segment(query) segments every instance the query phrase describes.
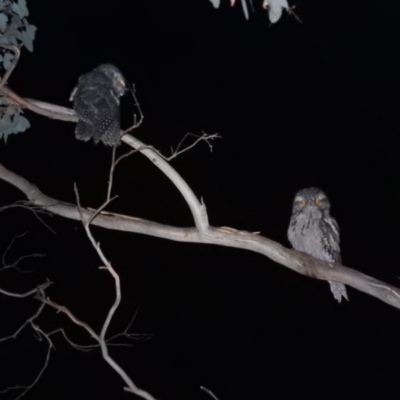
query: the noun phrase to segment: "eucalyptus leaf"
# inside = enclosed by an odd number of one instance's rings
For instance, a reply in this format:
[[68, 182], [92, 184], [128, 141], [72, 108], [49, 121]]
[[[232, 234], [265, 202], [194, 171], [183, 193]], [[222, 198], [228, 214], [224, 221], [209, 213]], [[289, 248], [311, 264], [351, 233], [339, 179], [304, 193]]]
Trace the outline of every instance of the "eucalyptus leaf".
[[268, 8], [270, 22], [272, 23], [276, 23], [280, 18], [282, 14], [282, 9], [284, 9], [288, 10], [289, 6], [287, 0], [270, 0], [269, 5], [269, 10]]
[[211, 0], [209, 1], [213, 4], [214, 8], [219, 8], [220, 4], [220, 0]]
[[0, 13], [0, 31], [4, 32], [5, 31], [7, 26], [8, 18], [4, 13]]
[[18, 2], [16, 3], [12, 3], [11, 9], [18, 15], [21, 19], [28, 16], [29, 14], [26, 3], [26, 0], [18, 0]]
[[0, 137], [4, 137], [5, 141], [7, 140], [7, 136], [11, 133], [11, 129], [13, 124], [10, 117], [11, 116], [5, 115], [0, 119]]
[[3, 63], [4, 68], [7, 70], [8, 70], [11, 65], [12, 60], [14, 57], [14, 55], [10, 53], [5, 53]]
[[17, 114], [19, 112], [19, 108], [18, 107], [13, 105], [10, 105], [7, 107], [6, 114], [11, 116], [12, 115]]
[[18, 42], [16, 36], [12, 36], [11, 38], [10, 36], [10, 41], [12, 45], [17, 46], [18, 46]]
[[0, 96], [0, 105], [9, 105], [9, 103], [6, 97], [2, 96]]
[[17, 114], [14, 116], [13, 125], [13, 133], [23, 132], [30, 127], [30, 124], [28, 120], [23, 116], [19, 114]]
[[32, 52], [33, 50], [33, 43], [31, 37], [29, 37], [26, 31], [22, 31], [22, 41], [24, 45], [28, 50]]
[[24, 45], [28, 50], [32, 52], [33, 50], [33, 42], [37, 28], [33, 25], [28, 25], [25, 30], [22, 31], [22, 41]]

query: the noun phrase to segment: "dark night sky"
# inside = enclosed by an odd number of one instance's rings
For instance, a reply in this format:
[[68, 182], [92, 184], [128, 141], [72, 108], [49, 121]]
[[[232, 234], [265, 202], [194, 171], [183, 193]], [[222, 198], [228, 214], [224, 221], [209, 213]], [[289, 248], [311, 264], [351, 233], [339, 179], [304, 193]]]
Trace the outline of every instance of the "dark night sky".
[[[128, 80], [135, 83], [146, 121], [134, 135], [166, 153], [187, 133], [218, 132], [224, 138], [216, 142], [212, 154], [203, 143], [171, 163], [206, 203], [211, 224], [258, 232], [287, 246], [286, 232], [294, 193], [305, 186], [318, 186], [326, 191], [332, 202], [332, 214], [340, 223], [344, 264], [392, 284], [399, 285], [400, 267], [396, 249], [400, 239], [398, 129], [400, 16], [397, 2], [299, 0], [296, 11], [304, 21], [303, 25], [287, 15], [271, 28], [262, 9], [245, 22], [240, 5], [214, 10], [208, 0], [67, 1], [29, 0], [30, 22], [38, 27], [34, 53], [24, 52], [8, 84], [20, 95], [65, 106], [78, 77], [101, 63], [112, 62], [120, 68]], [[350, 302], [339, 305], [333, 300], [327, 284], [296, 274], [258, 254], [229, 248], [180, 243], [132, 234], [93, 228], [93, 233], [122, 279], [123, 301], [110, 332], [121, 332], [139, 305], [140, 309], [132, 331], [155, 335], [149, 342], [133, 342], [133, 348], [112, 348], [111, 353], [138, 385], [160, 399], [210, 400], [198, 386], [208, 387], [222, 400], [385, 398], [398, 394], [400, 311], [350, 288]], [[8, 253], [8, 263], [29, 252], [44, 253], [48, 256], [25, 261], [20, 267], [33, 272], [2, 271], [1, 288], [26, 291], [49, 277], [54, 283], [47, 294], [99, 329], [114, 295], [113, 283], [106, 273], [97, 269], [100, 263], [79, 222], [54, 217], [44, 217], [56, 234], [52, 233], [26, 210], [1, 212], [0, 253], [16, 234], [27, 232]], [[34, 183], [49, 196], [74, 203], [73, 182], [79, 186], [83, 206], [96, 207], [104, 201], [111, 149], [75, 140], [74, 125], [25, 112], [33, 127], [0, 145], [0, 163]], [[122, 391], [122, 381], [101, 359], [98, 351], [84, 354], [73, 349], [58, 335], [47, 371], [26, 398], [126, 399], [134, 397]], [[115, 193], [120, 196], [108, 209], [176, 226], [193, 226], [189, 209], [174, 186], [144, 157], [137, 154], [122, 162], [115, 176]], [[29, 328], [15, 340], [0, 344], [0, 371], [0, 388], [31, 382], [45, 360], [46, 345], [35, 340]], [[0, 297], [0, 337], [10, 334], [39, 306], [33, 299], [19, 300]], [[77, 343], [91, 344], [86, 334], [49, 308], [37, 322], [46, 331], [62, 326]], [[0, 181], [0, 206], [23, 199], [21, 192]], [[122, 126], [127, 127], [132, 123], [132, 101], [124, 98]], [[16, 398], [16, 392], [2, 396], [7, 400]]]

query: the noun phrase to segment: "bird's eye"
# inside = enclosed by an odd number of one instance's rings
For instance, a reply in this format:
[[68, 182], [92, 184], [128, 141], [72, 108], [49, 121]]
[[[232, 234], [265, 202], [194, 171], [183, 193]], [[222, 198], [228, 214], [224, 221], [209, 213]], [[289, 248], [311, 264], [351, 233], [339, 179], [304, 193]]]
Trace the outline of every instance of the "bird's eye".
[[304, 205], [306, 204], [306, 201], [303, 199], [299, 202]]
[[322, 201], [320, 200], [322, 199], [318, 198], [316, 200], [315, 198], [315, 203], [318, 204]]
[[120, 79], [116, 79], [118, 80], [115, 80], [115, 84], [118, 86], [123, 85], [123, 83]]

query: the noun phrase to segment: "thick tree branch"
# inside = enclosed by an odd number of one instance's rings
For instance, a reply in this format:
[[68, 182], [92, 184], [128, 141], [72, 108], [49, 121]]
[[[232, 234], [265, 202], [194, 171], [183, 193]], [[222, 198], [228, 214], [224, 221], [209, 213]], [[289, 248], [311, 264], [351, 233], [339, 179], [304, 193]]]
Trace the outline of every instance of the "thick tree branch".
[[[306, 254], [290, 250], [267, 238], [253, 234], [229, 228], [216, 228], [209, 226], [205, 205], [199, 201], [189, 186], [177, 172], [156, 152], [131, 135], [125, 135], [121, 139], [133, 148], [137, 149], [167, 175], [184, 197], [194, 217], [196, 228], [179, 228], [128, 216], [103, 212], [91, 223], [109, 229], [134, 232], [177, 241], [213, 244], [244, 249], [261, 253], [272, 260], [301, 274], [317, 279], [338, 281], [377, 298], [395, 307], [400, 309], [400, 289], [380, 281], [349, 268], [318, 260]], [[36, 187], [23, 178], [6, 169], [0, 165], [0, 178], [10, 183], [21, 190], [34, 205], [43, 207], [55, 214], [71, 219], [80, 220], [79, 212], [76, 206], [58, 201], [45, 195]], [[73, 111], [66, 108], [32, 100], [23, 99], [6, 86], [1, 89], [9, 98], [32, 111], [49, 117], [66, 121], [76, 122], [77, 118]], [[94, 211], [82, 210], [84, 218], [90, 218]]]
[[[288, 249], [269, 239], [258, 235], [233, 229], [209, 227], [201, 234], [197, 228], [182, 228], [160, 224], [155, 222], [113, 213], [102, 212], [92, 221], [92, 225], [115, 230], [138, 233], [182, 242], [205, 243], [244, 249], [257, 252], [266, 256], [272, 260], [301, 274], [317, 279], [338, 281], [377, 298], [395, 307], [400, 309], [400, 289], [368, 276], [357, 271], [343, 266], [335, 265], [314, 258], [306, 254]], [[10, 183], [22, 191], [35, 206], [40, 206], [53, 213], [70, 219], [81, 220], [77, 206], [61, 202], [45, 195], [36, 187], [23, 178], [17, 175], [0, 165], [0, 178]], [[83, 218], [87, 220], [93, 215], [94, 211], [82, 209]]]
[[21, 107], [26, 108], [35, 113], [54, 119], [73, 122], [77, 122], [78, 118], [75, 114], [73, 110], [67, 108], [54, 105], [36, 100], [23, 98], [10, 89], [6, 84], [0, 90], [9, 100], [9, 101], [19, 105]]
[[[208, 225], [207, 215], [205, 211], [205, 205], [201, 204], [191, 189], [187, 184], [173, 168], [163, 158], [150, 148], [131, 135], [125, 135], [120, 139], [139, 151], [153, 162], [156, 166], [162, 170], [175, 185], [184, 197], [190, 208], [194, 218], [196, 226], [200, 232], [204, 231]], [[54, 119], [58, 119], [77, 123], [78, 119], [73, 110], [58, 106], [30, 99], [28, 100], [20, 97], [5, 85], [2, 90], [6, 96], [17, 103], [22, 107], [25, 107], [34, 112]]]

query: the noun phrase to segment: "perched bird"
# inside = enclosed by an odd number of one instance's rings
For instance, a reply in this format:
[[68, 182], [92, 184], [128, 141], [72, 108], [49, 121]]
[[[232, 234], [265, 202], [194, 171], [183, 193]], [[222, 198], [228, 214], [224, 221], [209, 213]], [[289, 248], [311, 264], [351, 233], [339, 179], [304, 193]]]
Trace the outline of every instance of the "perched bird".
[[[291, 219], [288, 231], [288, 238], [294, 249], [300, 251], [307, 253], [316, 258], [333, 263], [341, 264], [339, 229], [336, 220], [330, 216], [330, 203], [327, 197], [323, 191], [317, 188], [308, 188], [302, 190], [297, 193], [294, 199]], [[341, 283], [333, 281], [329, 281], [331, 290], [336, 300], [340, 303], [343, 297], [348, 298], [345, 285]]]
[[120, 138], [120, 104], [119, 97], [125, 93], [126, 89], [126, 83], [123, 76], [117, 67], [111, 64], [103, 64], [91, 71], [81, 76], [70, 97], [70, 101], [74, 101], [74, 109], [79, 118], [75, 131], [77, 139], [87, 141], [93, 138], [96, 145], [100, 140], [106, 145], [112, 146], [118, 142]]

